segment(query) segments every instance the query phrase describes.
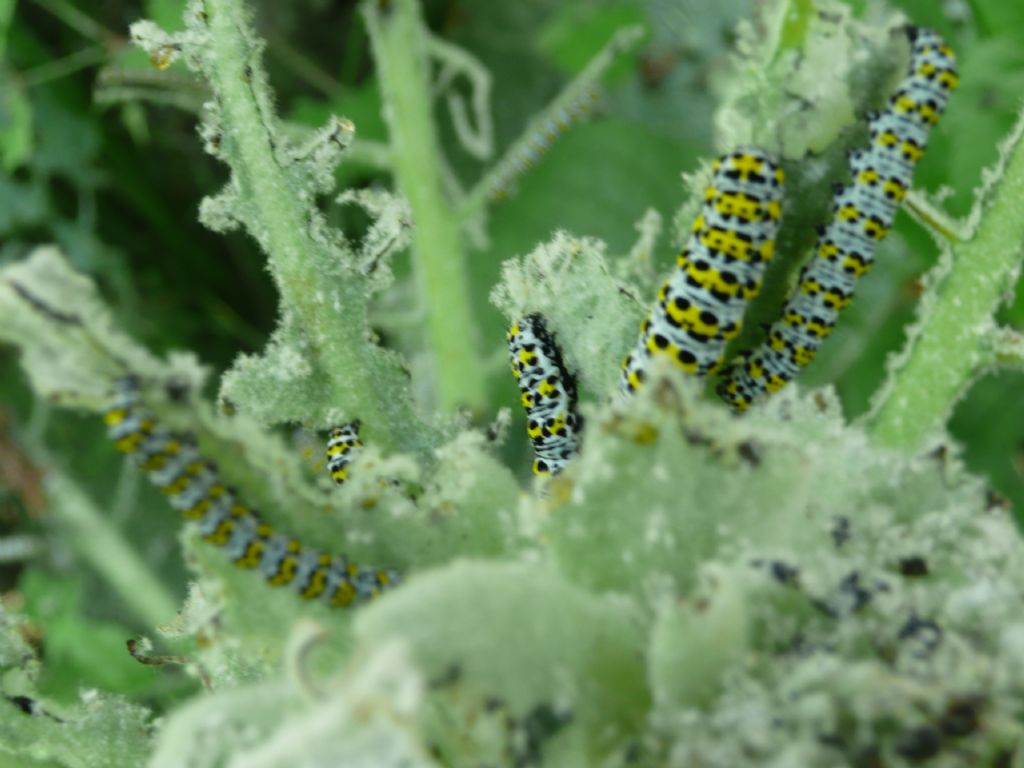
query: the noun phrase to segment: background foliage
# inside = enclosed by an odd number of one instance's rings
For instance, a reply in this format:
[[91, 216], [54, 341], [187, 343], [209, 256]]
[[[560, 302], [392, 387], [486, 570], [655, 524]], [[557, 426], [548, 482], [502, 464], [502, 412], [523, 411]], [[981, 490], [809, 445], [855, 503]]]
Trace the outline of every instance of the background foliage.
[[[155, 72], [147, 56], [127, 44], [127, 25], [145, 16], [170, 29], [180, 28], [181, 1], [0, 0], [0, 263], [17, 261], [36, 245], [57, 242], [75, 267], [93, 276], [124, 329], [156, 353], [190, 348], [220, 373], [242, 351], [258, 351], [273, 328], [278, 300], [258, 246], [244, 234], [217, 235], [197, 223], [197, 204], [226, 181], [225, 167], [203, 152], [194, 130], [203, 88], [176, 64], [156, 88], [146, 79]], [[601, 238], [618, 254], [637, 241], [636, 224], [651, 207], [670, 223], [684, 199], [679, 175], [714, 153], [712, 115], [715, 88], [728, 65], [737, 21], [752, 14], [753, 0], [707, 3], [700, 0], [529, 0], [514, 3], [424, 2], [424, 13], [434, 33], [473, 52], [493, 74], [495, 139], [499, 150], [627, 23], [644, 23], [648, 36], [607, 74], [597, 115], [567, 132], [506, 198], [488, 208], [486, 234], [469, 254], [472, 295], [488, 370], [488, 407], [480, 421], [519, 398], [505, 363], [504, 318], [487, 300], [505, 259], [528, 252], [558, 229]], [[161, 710], [193, 690], [194, 680], [139, 665], [120, 649], [124, 639], [140, 629], [137, 618], [49, 529], [39, 476], [52, 462], [74, 478], [179, 599], [187, 583], [174, 516], [136, 515], [134, 479], [109, 448], [96, 420], [34, 401], [13, 352], [0, 352], [0, 533], [33, 535], [34, 558], [13, 557], [0, 571], [7, 601], [34, 621], [47, 661], [41, 692], [71, 701], [83, 686], [131, 694]], [[930, 0], [901, 0], [888, 4], [944, 34], [958, 53], [962, 84], [915, 177], [915, 187], [950, 190], [944, 206], [954, 215], [966, 215], [982, 169], [996, 160], [996, 141], [1011, 129], [1024, 91], [1024, 5], [993, 0], [941, 5]], [[258, 33], [268, 41], [266, 62], [283, 119], [316, 128], [332, 113], [349, 117], [363, 140], [387, 139], [367, 37], [356, 3], [303, 0], [287, 3], [254, 1]], [[899, 348], [921, 288], [917, 280], [938, 254], [926, 232], [902, 213], [881, 259], [802, 383], [835, 385], [848, 419], [862, 414], [883, 378], [885, 356]], [[988, 375], [960, 402], [950, 427], [968, 466], [1024, 511], [1024, 424], [1018, 404], [1024, 372]], [[373, 311], [374, 328], [394, 347], [414, 353], [418, 341], [407, 255], [396, 258], [397, 283]], [[460, 146], [446, 110], [438, 109], [442, 143], [455, 175], [467, 185], [483, 167]], [[390, 186], [389, 171], [366, 156], [339, 167], [340, 186]], [[503, 457], [525, 479], [528, 461], [521, 423], [514, 423]], [[328, 206], [328, 217], [347, 232], [362, 232], [369, 221], [356, 206]], [[1002, 324], [1024, 330], [1024, 291], [1003, 311]], [[675, 255], [663, 238], [653, 255], [656, 272], [669, 268]], [[881, 16], [880, 5], [866, 0], [848, 1], [860, 18]], [[299, 455], [311, 438], [300, 430], [288, 437]]]

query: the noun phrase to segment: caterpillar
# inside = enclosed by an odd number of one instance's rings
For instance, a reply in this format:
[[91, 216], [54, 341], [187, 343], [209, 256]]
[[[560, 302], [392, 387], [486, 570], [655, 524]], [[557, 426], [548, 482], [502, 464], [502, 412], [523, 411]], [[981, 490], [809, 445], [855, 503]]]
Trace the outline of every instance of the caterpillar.
[[344, 483], [348, 476], [348, 466], [361, 449], [363, 444], [359, 437], [360, 421], [356, 419], [331, 430], [325, 453], [327, 462], [327, 469], [332, 479], [339, 485]]
[[398, 573], [389, 569], [378, 569], [354, 563], [343, 557], [321, 552], [276, 531], [222, 482], [215, 464], [199, 454], [194, 436], [172, 432], [158, 422], [154, 414], [141, 405], [138, 378], [128, 376], [117, 381], [112, 401], [104, 415], [109, 437], [117, 449], [129, 455], [153, 484], [167, 495], [170, 505], [196, 524], [203, 540], [223, 549], [237, 567], [256, 571], [271, 586], [290, 586], [302, 599], [319, 599], [332, 606], [343, 607], [369, 600], [399, 583]]
[[780, 318], [771, 325], [765, 341], [758, 348], [739, 357], [717, 386], [718, 394], [737, 411], [743, 411], [760, 396], [778, 391], [813, 360], [821, 343], [831, 332], [840, 311], [852, 301], [857, 279], [871, 269], [875, 249], [891, 228], [897, 208], [909, 189], [915, 164], [923, 154], [931, 127], [937, 123], [958, 83], [954, 54], [937, 33], [928, 29], [909, 26], [904, 29], [912, 45], [908, 71], [883, 111], [867, 114], [871, 147], [850, 152], [851, 184], [836, 186], [831, 221], [820, 229], [812, 259], [801, 272], [797, 288], [784, 307]]
[[579, 95], [566, 104], [541, 117], [531, 128], [531, 132], [518, 142], [494, 172], [495, 176], [490, 194], [491, 200], [499, 200], [507, 195], [514, 180], [538, 163], [540, 159], [551, 147], [557, 139], [571, 127], [587, 118], [600, 98], [600, 92], [593, 87], [588, 86], [581, 91]]
[[558, 475], [578, 452], [583, 422], [576, 409], [578, 396], [576, 382], [564, 364], [561, 353], [542, 316], [538, 314], [530, 314], [513, 323], [507, 335], [513, 373], [519, 384], [521, 400], [528, 417], [528, 434], [533, 444], [535, 455], [533, 470], [536, 475]]
[[703, 206], [693, 224], [688, 242], [677, 257], [677, 267], [660, 289], [655, 307], [642, 323], [637, 347], [622, 362], [621, 390], [629, 395], [643, 386], [649, 360], [654, 356], [666, 357], [686, 373], [701, 376], [717, 371], [722, 365], [725, 345], [740, 332], [745, 305], [760, 291], [763, 270], [774, 254], [774, 239], [780, 217], [785, 173], [771, 155], [757, 147], [744, 147], [713, 161], [711, 184], [705, 189]]

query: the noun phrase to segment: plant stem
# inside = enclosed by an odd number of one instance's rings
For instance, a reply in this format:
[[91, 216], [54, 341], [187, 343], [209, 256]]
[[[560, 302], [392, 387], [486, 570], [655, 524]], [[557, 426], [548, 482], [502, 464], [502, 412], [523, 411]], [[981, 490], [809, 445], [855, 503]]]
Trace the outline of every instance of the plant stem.
[[37, 4], [83, 36], [103, 45], [109, 45], [114, 41], [120, 37], [66, 0], [34, 0]]
[[484, 368], [478, 354], [477, 325], [473, 317], [466, 261], [458, 219], [443, 191], [442, 160], [431, 108], [431, 89], [428, 79], [427, 36], [416, 0], [395, 0], [386, 11], [376, 2], [363, 5], [389, 125], [396, 184], [411, 206], [415, 223], [413, 247], [420, 302], [426, 314], [427, 331], [434, 355], [434, 374], [438, 404], [447, 411], [462, 406], [478, 410], [486, 403]]
[[804, 46], [811, 22], [815, 15], [814, 3], [810, 0], [791, 0], [785, 6], [783, 22], [779, 37], [779, 43], [775, 53], [776, 58], [783, 50], [799, 50]]
[[71, 530], [65, 540], [72, 542], [79, 555], [96, 570], [143, 622], [152, 627], [168, 622], [177, 614], [179, 602], [163, 585], [146, 563], [99, 511], [89, 497], [73, 482], [58, 470], [51, 469], [47, 472], [45, 486], [52, 513], [59, 522]]
[[73, 74], [83, 69], [101, 64], [108, 57], [105, 49], [99, 46], [89, 46], [65, 57], [37, 66], [22, 73], [22, 85], [26, 88], [33, 88], [59, 78]]
[[[34, 401], [29, 420], [19, 441], [33, 465], [47, 468], [43, 477], [43, 485], [49, 512], [58, 524], [67, 526], [69, 535], [64, 538], [81, 558], [91, 566], [123, 600], [141, 622], [150, 628], [171, 621], [177, 614], [180, 601], [163, 584], [147, 563], [123, 537], [107, 516], [101, 513], [87, 493], [64, 473], [44, 445], [43, 438], [51, 413], [49, 402], [38, 398]], [[5, 549], [10, 549], [16, 537], [4, 538]]]
[[246, 207], [244, 222], [268, 254], [269, 266], [281, 296], [282, 314], [302, 328], [308, 347], [302, 350], [328, 379], [329, 395], [343, 408], [361, 417], [374, 441], [387, 451], [430, 442], [409, 398], [405, 377], [396, 359], [367, 341], [366, 322], [367, 288], [360, 276], [340, 270], [341, 254], [322, 236], [314, 239], [310, 217], [319, 217], [307, 179], [276, 156], [281, 139], [271, 131], [276, 123], [269, 86], [242, 0], [203, 0], [211, 42], [205, 53], [206, 73], [221, 110], [224, 145]]
[[339, 91], [339, 84], [332, 76], [321, 69], [312, 58], [293, 46], [283, 35], [276, 34], [268, 39], [272, 52], [280, 63], [287, 68], [298, 78], [319, 91], [328, 98], [332, 97]]
[[1001, 160], [988, 186], [977, 197], [972, 219], [979, 222], [973, 238], [952, 248], [952, 266], [943, 277], [940, 264], [932, 293], [922, 301], [919, 319], [908, 341], [908, 348], [886, 386], [877, 394], [869, 421], [874, 436], [879, 443], [913, 451], [942, 428], [955, 403], [979, 373], [996, 362], [997, 352], [993, 339], [998, 333], [992, 317], [999, 305], [1008, 299], [1019, 271], [1024, 240], [1024, 218], [1019, 214], [1024, 201], [1024, 118], [1022, 114], [1002, 149]]

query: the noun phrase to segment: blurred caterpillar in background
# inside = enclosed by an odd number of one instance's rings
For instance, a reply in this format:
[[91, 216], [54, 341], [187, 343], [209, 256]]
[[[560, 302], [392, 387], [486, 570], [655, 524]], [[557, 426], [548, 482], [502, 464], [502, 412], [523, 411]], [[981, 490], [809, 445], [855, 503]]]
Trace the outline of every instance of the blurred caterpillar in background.
[[722, 364], [726, 344], [740, 332], [746, 303], [760, 292], [763, 270], [774, 254], [774, 240], [781, 214], [784, 174], [774, 157], [756, 147], [744, 147], [721, 157], [712, 164], [713, 176], [704, 194], [703, 208], [693, 223], [690, 238], [677, 259], [677, 268], [660, 288], [656, 305], [641, 326], [639, 342], [622, 364], [621, 390], [631, 394], [643, 385], [649, 360], [656, 356], [666, 357], [686, 373], [702, 376], [717, 371]]
[[332, 479], [339, 485], [344, 483], [348, 476], [348, 466], [361, 449], [363, 444], [359, 437], [360, 421], [356, 419], [331, 430], [326, 450], [327, 468]]
[[914, 166], [923, 154], [931, 127], [937, 123], [958, 83], [953, 52], [935, 31], [909, 26], [904, 29], [912, 45], [908, 73], [891, 97], [885, 110], [868, 115], [871, 147], [850, 153], [851, 184], [837, 186], [833, 201], [833, 219], [820, 230], [811, 261], [802, 270], [797, 288], [784, 307], [780, 318], [770, 327], [766, 340], [731, 366], [716, 391], [737, 411], [744, 411], [756, 398], [779, 390], [813, 360], [822, 341], [830, 334], [840, 311], [852, 301], [857, 279], [868, 271], [873, 262], [875, 248], [891, 228], [897, 208], [910, 186]]
[[540, 314], [531, 314], [513, 323], [507, 335], [513, 373], [519, 384], [522, 403], [528, 416], [528, 433], [533, 444], [535, 455], [533, 470], [536, 475], [558, 475], [578, 452], [583, 421], [576, 409], [578, 396], [575, 378], [568, 372], [559, 349]]
[[572, 126], [586, 118], [594, 108], [600, 97], [600, 92], [591, 86], [583, 89], [574, 100], [539, 119], [536, 125], [531, 126], [531, 131], [515, 147], [494, 171], [495, 176], [490, 197], [495, 200], [505, 197], [508, 193], [514, 180], [536, 165], [543, 154], [549, 150], [557, 138]]
[[235, 492], [223, 483], [214, 464], [200, 455], [192, 436], [173, 433], [158, 423], [153, 413], [140, 405], [139, 384], [135, 377], [125, 377], [117, 381], [112, 403], [104, 415], [109, 435], [119, 450], [131, 456], [153, 484], [166, 494], [172, 507], [196, 523], [203, 540], [222, 548], [238, 567], [257, 571], [271, 586], [289, 585], [303, 599], [319, 599], [332, 606], [343, 607], [368, 600], [399, 583], [397, 572], [353, 563], [342, 557], [320, 552], [276, 531], [254, 511], [237, 498]]

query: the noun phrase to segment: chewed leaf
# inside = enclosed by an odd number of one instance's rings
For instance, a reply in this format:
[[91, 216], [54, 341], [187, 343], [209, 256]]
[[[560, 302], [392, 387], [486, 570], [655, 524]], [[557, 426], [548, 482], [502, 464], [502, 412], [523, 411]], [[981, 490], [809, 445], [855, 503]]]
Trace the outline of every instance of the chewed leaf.
[[[657, 705], [665, 710], [678, 707], [707, 705], [719, 694], [725, 683], [725, 673], [740, 661], [748, 651], [751, 618], [747, 595], [742, 582], [736, 575], [723, 568], [708, 569], [704, 581], [684, 606], [669, 604], [663, 605], [651, 629], [651, 645], [649, 651], [649, 682]], [[695, 658], [702, 659], [700, 664], [692, 663]]]
[[638, 617], [629, 601], [609, 601], [586, 593], [542, 565], [463, 561], [423, 575], [361, 614], [356, 621], [357, 652], [366, 652], [393, 639], [407, 643], [416, 664], [439, 690], [454, 685], [466, 699], [500, 701], [513, 717], [522, 717], [544, 704], [571, 714], [573, 728], [584, 728], [592, 747], [613, 745], [624, 737], [647, 706], [647, 694], [640, 675]]
[[383, 191], [363, 189], [359, 190], [347, 190], [337, 197], [336, 202], [340, 204], [355, 204], [360, 206], [375, 219], [362, 240], [356, 262], [356, 269], [369, 279], [374, 291], [386, 289], [393, 280], [390, 262], [391, 256], [407, 247], [411, 239], [412, 215], [408, 204], [404, 199]]
[[635, 289], [616, 278], [606, 259], [602, 242], [587, 238], [576, 238], [560, 231], [549, 243], [539, 246], [527, 256], [506, 262], [503, 267], [501, 284], [492, 291], [491, 299], [511, 320], [536, 312], [547, 317], [550, 329], [557, 334], [570, 368], [577, 370], [582, 383], [600, 397], [614, 390], [622, 357], [634, 341], [644, 309]]
[[5, 318], [0, 327], [0, 338], [21, 349], [22, 363], [37, 392], [51, 398], [75, 401], [99, 409], [108, 395], [110, 379], [131, 370], [141, 375], [165, 379], [176, 378], [191, 386], [200, 385], [205, 375], [191, 356], [180, 356], [174, 365], [161, 362], [117, 327], [91, 279], [72, 269], [60, 252], [52, 247], [37, 248], [25, 261], [11, 264], [0, 269], [0, 314]]
[[124, 698], [93, 691], [83, 691], [77, 702], [51, 702], [37, 692], [36, 685], [39, 665], [34, 652], [21, 636], [20, 629], [5, 611], [0, 610], [0, 668], [4, 681], [4, 690], [0, 696], [0, 753], [32, 761], [45, 761], [73, 768], [132, 768], [144, 764], [151, 748], [151, 714], [147, 709]]
[[848, 6], [831, 0], [816, 4], [766, 3], [760, 8], [757, 19], [740, 22], [735, 76], [724, 79], [715, 121], [718, 147], [725, 150], [751, 142], [768, 148], [788, 159], [820, 152], [835, 140], [839, 132], [853, 121], [856, 110], [878, 105], [860, 103], [866, 95], [886, 88], [879, 80], [895, 67], [891, 37], [885, 24], [866, 24], [854, 18]]

